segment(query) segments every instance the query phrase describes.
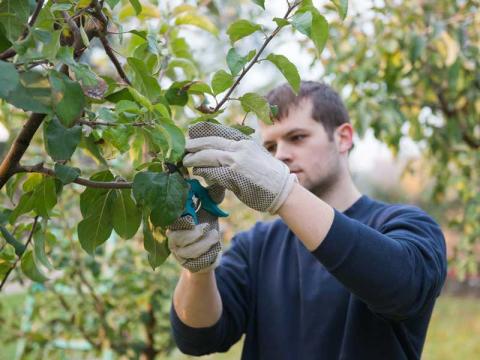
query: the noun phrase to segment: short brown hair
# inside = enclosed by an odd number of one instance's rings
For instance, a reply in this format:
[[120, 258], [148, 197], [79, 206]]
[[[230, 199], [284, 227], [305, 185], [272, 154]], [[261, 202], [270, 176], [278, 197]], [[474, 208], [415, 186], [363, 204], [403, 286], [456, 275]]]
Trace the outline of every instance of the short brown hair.
[[301, 81], [300, 90], [296, 96], [288, 83], [282, 85], [273, 89], [267, 94], [266, 98], [270, 105], [276, 105], [278, 109], [275, 119], [281, 121], [281, 119], [287, 116], [290, 109], [298, 104], [305, 99], [310, 99], [312, 103], [312, 118], [323, 125], [330, 139], [332, 138], [334, 129], [344, 123], [349, 123], [350, 121], [347, 111], [339, 95], [329, 86], [323, 83], [311, 81]]

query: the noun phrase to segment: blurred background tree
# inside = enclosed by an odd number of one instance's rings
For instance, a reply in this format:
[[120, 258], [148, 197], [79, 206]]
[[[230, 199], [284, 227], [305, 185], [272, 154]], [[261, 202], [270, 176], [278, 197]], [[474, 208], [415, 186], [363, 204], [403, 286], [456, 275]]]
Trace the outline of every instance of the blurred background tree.
[[423, 200], [433, 200], [432, 209], [437, 218], [462, 234], [452, 253], [453, 266], [459, 277], [463, 278], [467, 275], [477, 275], [480, 256], [480, 61], [480, 3], [476, 1], [387, 1], [363, 14], [348, 17], [345, 23], [332, 22], [330, 29], [330, 40], [322, 58], [326, 75], [331, 77], [334, 88], [343, 89], [349, 111], [357, 129], [362, 134], [368, 129], [372, 129], [376, 138], [387, 144], [394, 154], [399, 151], [403, 139], [408, 138], [415, 142], [422, 156], [420, 166], [413, 164], [405, 170], [431, 179], [424, 189]]

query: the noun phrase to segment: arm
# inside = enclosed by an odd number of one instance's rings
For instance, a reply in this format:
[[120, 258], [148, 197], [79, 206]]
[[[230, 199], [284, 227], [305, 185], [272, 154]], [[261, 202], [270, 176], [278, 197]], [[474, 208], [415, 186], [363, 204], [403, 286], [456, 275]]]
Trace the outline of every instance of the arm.
[[208, 327], [214, 325], [220, 318], [222, 311], [222, 305], [213, 270], [203, 273], [192, 273], [184, 268], [181, 273], [180, 278], [176, 287], [173, 298], [173, 305], [179, 318], [184, 324], [194, 328]]
[[394, 319], [408, 318], [417, 314], [432, 304], [441, 289], [446, 273], [446, 260], [444, 240], [440, 229], [436, 223], [422, 211], [409, 207], [396, 208], [387, 214], [380, 229], [376, 230], [338, 212], [297, 184], [279, 212], [289, 227], [321, 263], [341, 282], [353, 293], [364, 301], [373, 311]]
[[201, 274], [192, 274], [185, 270], [182, 273], [175, 292], [170, 314], [173, 334], [178, 347], [182, 352], [193, 355], [202, 355], [216, 352], [227, 351], [241, 336], [245, 331], [247, 320], [250, 295], [250, 279], [248, 263], [248, 251], [245, 238], [235, 237], [230, 248], [222, 257], [220, 266], [216, 270]]

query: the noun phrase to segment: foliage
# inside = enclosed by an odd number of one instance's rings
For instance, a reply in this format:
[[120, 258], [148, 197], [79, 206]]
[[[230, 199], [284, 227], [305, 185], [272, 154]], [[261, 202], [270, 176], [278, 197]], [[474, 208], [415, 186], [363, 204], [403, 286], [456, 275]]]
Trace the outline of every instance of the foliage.
[[480, 38], [478, 30], [480, 22], [478, 1], [432, 1], [421, 2], [409, 1], [401, 3], [386, 0], [384, 6], [374, 7], [368, 16], [349, 17], [345, 23], [333, 22], [330, 26], [330, 39], [323, 60], [327, 74], [332, 74], [334, 87], [347, 89], [346, 98], [352, 119], [361, 133], [371, 128], [377, 138], [389, 145], [394, 152], [398, 151], [402, 139], [408, 136], [419, 145], [434, 183], [429, 195], [443, 210], [444, 219], [461, 232], [463, 237], [455, 253], [457, 273], [461, 276], [477, 273], [479, 260], [477, 250], [480, 238], [480, 127], [478, 115], [480, 111]]

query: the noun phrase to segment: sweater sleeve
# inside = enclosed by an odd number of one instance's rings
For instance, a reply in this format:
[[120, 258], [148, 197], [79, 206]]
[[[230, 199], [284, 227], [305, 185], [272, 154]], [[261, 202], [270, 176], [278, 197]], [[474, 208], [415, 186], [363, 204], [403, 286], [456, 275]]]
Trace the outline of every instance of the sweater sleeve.
[[222, 302], [222, 314], [217, 323], [210, 327], [204, 328], [193, 328], [183, 323], [178, 316], [172, 303], [170, 317], [174, 338], [179, 349], [186, 354], [195, 355], [203, 355], [215, 352], [226, 352], [233, 344], [237, 342], [245, 331], [249, 304], [251, 286], [247, 259], [247, 244], [238, 236], [233, 238], [231, 247], [222, 257], [220, 266], [215, 271], [215, 275]]
[[376, 230], [336, 211], [332, 226], [323, 242], [312, 253], [329, 271], [355, 295], [359, 297], [373, 311], [390, 319], [401, 320], [414, 316], [431, 307], [440, 291], [446, 277], [446, 254], [444, 237], [439, 227], [425, 212], [413, 207], [395, 206], [382, 215], [381, 225]]

